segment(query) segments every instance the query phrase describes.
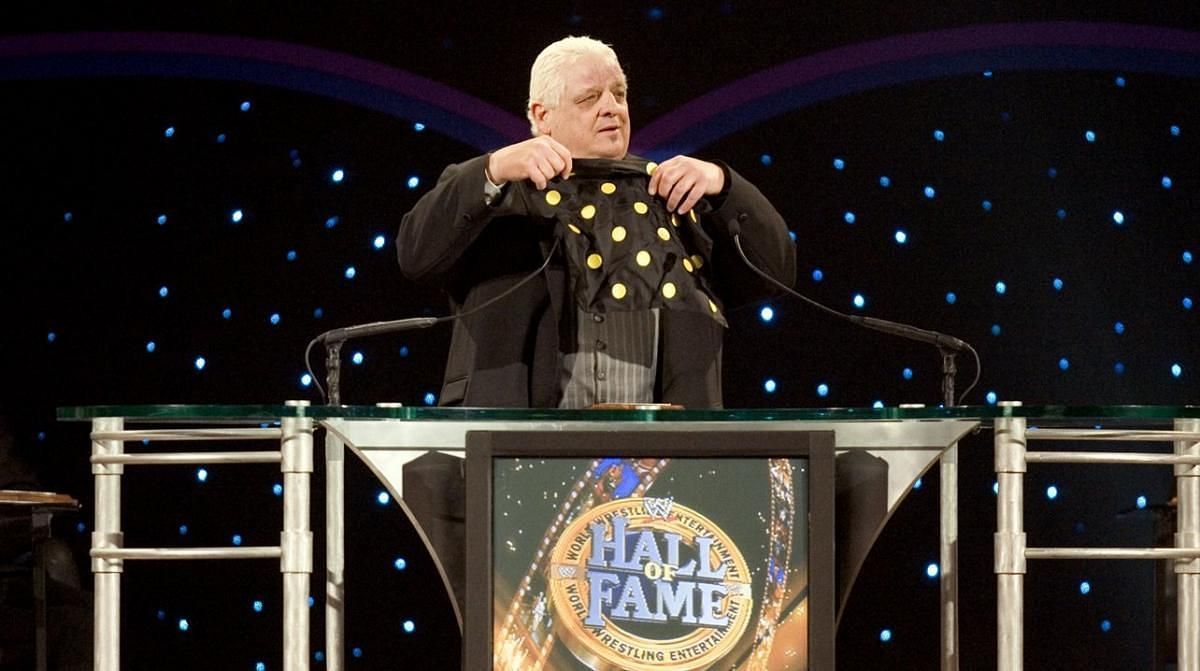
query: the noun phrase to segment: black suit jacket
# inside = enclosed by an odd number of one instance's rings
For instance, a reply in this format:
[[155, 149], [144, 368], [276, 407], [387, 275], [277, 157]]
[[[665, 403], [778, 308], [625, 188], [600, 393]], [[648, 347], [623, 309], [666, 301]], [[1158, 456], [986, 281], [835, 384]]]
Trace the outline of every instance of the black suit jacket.
[[[554, 223], [527, 215], [533, 211], [525, 200], [526, 189], [508, 187], [494, 203], [485, 202], [485, 169], [487, 154], [446, 168], [434, 189], [424, 195], [402, 221], [396, 243], [401, 270], [412, 280], [441, 286], [448, 292], [454, 311], [463, 313], [510, 288], [542, 265], [554, 242]], [[565, 320], [574, 318], [567, 267], [554, 261], [543, 273], [510, 296], [478, 314], [454, 322], [452, 340], [439, 404], [494, 407], [555, 407], [559, 401], [560, 336]], [[740, 231], [743, 248], [756, 266], [790, 287], [795, 279], [795, 250], [784, 221], [758, 189], [726, 166], [726, 193], [702, 209], [702, 226], [714, 242], [707, 263], [712, 290], [727, 308], [778, 293], [745, 266], [734, 248], [731, 233]], [[660, 312], [661, 351], [656, 400], [700, 408], [721, 406], [720, 360], [724, 329], [706, 314], [664, 310]]]

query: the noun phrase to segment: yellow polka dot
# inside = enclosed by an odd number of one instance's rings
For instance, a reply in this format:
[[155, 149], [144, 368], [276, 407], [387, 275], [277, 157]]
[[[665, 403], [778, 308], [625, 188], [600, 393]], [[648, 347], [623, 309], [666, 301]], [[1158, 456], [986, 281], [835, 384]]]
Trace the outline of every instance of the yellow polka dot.
[[682, 258], [682, 264], [685, 270], [691, 274], [694, 270], [694, 266], [689, 258]]
[[679, 226], [678, 218], [673, 212], [670, 216], [670, 219], [672, 226], [677, 227]]
[[616, 226], [612, 229], [611, 236], [614, 242], [622, 242], [626, 237], [626, 229], [621, 226]]
[[696, 269], [702, 268], [704, 264], [703, 258], [699, 255], [692, 255], [691, 260], [694, 265]]
[[627, 293], [627, 289], [625, 285], [621, 283], [615, 283], [611, 288], [611, 293], [614, 298], [618, 300], [623, 299]]
[[610, 182], [606, 182], [601, 185], [601, 190], [603, 194], [610, 195], [616, 192], [616, 185]]
[[668, 299], [674, 298], [677, 292], [676, 285], [671, 282], [667, 282], [663, 284], [661, 291], [664, 297]]
[[648, 162], [646, 165], [646, 171], [647, 175], [652, 175], [657, 168], [658, 164], [654, 162]]
[[568, 229], [573, 233], [577, 235], [581, 234], [582, 231], [576, 225], [572, 224], [568, 224]]
[[697, 216], [694, 210], [689, 210], [688, 215], [690, 219], [693, 223], [697, 223]]
[[554, 190], [546, 191], [545, 198], [547, 203], [552, 206], [557, 206], [561, 201], [562, 196], [559, 191]]
[[660, 239], [664, 241], [670, 240], [670, 232], [667, 228], [663, 227], [659, 227], [657, 230], [657, 234]]
[[603, 265], [603, 260], [600, 254], [596, 253], [592, 253], [587, 256], [586, 262], [588, 267], [592, 269], [598, 269]]
[[633, 204], [633, 208], [636, 213], [643, 215], [647, 213], [649, 208], [645, 203], [639, 201]]
[[635, 258], [636, 262], [639, 266], [644, 267], [648, 266], [651, 262], [651, 254], [647, 251], [643, 250], [638, 252]]
[[595, 206], [590, 204], [585, 206], [580, 210], [580, 214], [583, 219], [590, 220], [595, 216], [596, 210]]
[[715, 314], [718, 312], [718, 306], [710, 299], [708, 302], [709, 307], [711, 311]]

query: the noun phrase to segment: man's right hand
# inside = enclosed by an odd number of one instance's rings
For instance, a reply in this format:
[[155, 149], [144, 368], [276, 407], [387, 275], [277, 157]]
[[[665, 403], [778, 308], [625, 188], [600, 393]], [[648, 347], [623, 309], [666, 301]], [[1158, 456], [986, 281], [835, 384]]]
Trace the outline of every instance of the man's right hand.
[[499, 149], [491, 154], [487, 166], [487, 174], [494, 183], [502, 185], [507, 182], [530, 180], [540, 190], [546, 187], [550, 179], [560, 175], [565, 179], [569, 176], [572, 170], [572, 159], [569, 150], [562, 144], [548, 136], [542, 135]]

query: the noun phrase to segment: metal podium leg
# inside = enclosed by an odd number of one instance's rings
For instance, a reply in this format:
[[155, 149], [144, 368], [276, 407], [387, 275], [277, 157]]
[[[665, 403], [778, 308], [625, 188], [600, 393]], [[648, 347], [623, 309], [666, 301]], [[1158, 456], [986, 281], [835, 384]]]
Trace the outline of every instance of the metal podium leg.
[[[92, 557], [91, 564], [94, 580], [94, 648], [93, 655], [95, 671], [120, 671], [120, 593], [123, 558], [104, 559]], [[92, 464], [95, 486], [95, 519], [91, 542], [92, 549], [114, 549], [123, 547], [121, 527], [121, 478], [123, 474], [123, 464]], [[119, 440], [92, 440], [92, 456], [120, 454], [123, 450], [123, 442]], [[98, 418], [93, 421], [92, 432], [113, 432], [123, 430], [123, 418]]]
[[344, 667], [345, 634], [344, 629], [345, 607], [344, 600], [345, 580], [344, 569], [345, 557], [344, 537], [345, 521], [344, 498], [344, 443], [330, 431], [325, 431], [326, 521], [326, 599], [325, 614], [326, 666], [329, 671], [342, 671]]
[[994, 568], [997, 578], [997, 620], [998, 670], [1003, 671], [1020, 671], [1023, 667], [1023, 591], [1026, 566], [1025, 550], [1026, 536], [1023, 530], [1023, 479], [1026, 468], [1025, 447], [1026, 418], [1006, 417], [996, 419], [994, 424], [995, 468], [998, 483], [997, 528], [995, 535]]
[[957, 613], [958, 597], [958, 447], [956, 442], [942, 454], [940, 460], [940, 555], [939, 559], [940, 573], [941, 613], [941, 671], [958, 671], [958, 617]]
[[[1177, 670], [1182, 671], [1200, 671], [1200, 559], [1183, 559], [1175, 561], [1175, 571], [1177, 576], [1178, 622]], [[1177, 548], [1200, 549], [1200, 466], [1192, 464], [1177, 464], [1175, 468], [1177, 491], [1177, 530], [1174, 543]], [[1175, 451], [1176, 455], [1200, 456], [1200, 442], [1193, 440], [1175, 441]], [[1176, 419], [1174, 427], [1176, 431], [1200, 432], [1200, 419]]]
[[[308, 669], [310, 615], [308, 602], [312, 570], [312, 533], [310, 528], [311, 478], [313, 467], [313, 420], [309, 418], [283, 418], [282, 423], [281, 466], [284, 482], [284, 528], [281, 534], [281, 570], [283, 577], [283, 671], [300, 671]], [[289, 401], [287, 405], [308, 405], [303, 401]]]

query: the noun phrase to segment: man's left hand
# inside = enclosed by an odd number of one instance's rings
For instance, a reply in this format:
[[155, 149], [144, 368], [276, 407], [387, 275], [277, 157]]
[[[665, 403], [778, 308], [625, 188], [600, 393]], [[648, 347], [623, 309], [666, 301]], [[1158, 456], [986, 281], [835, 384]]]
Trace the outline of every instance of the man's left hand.
[[660, 196], [666, 201], [668, 211], [687, 214], [703, 196], [719, 194], [724, 187], [725, 176], [723, 170], [718, 165], [686, 156], [678, 155], [658, 165], [650, 179], [648, 189], [651, 196]]

